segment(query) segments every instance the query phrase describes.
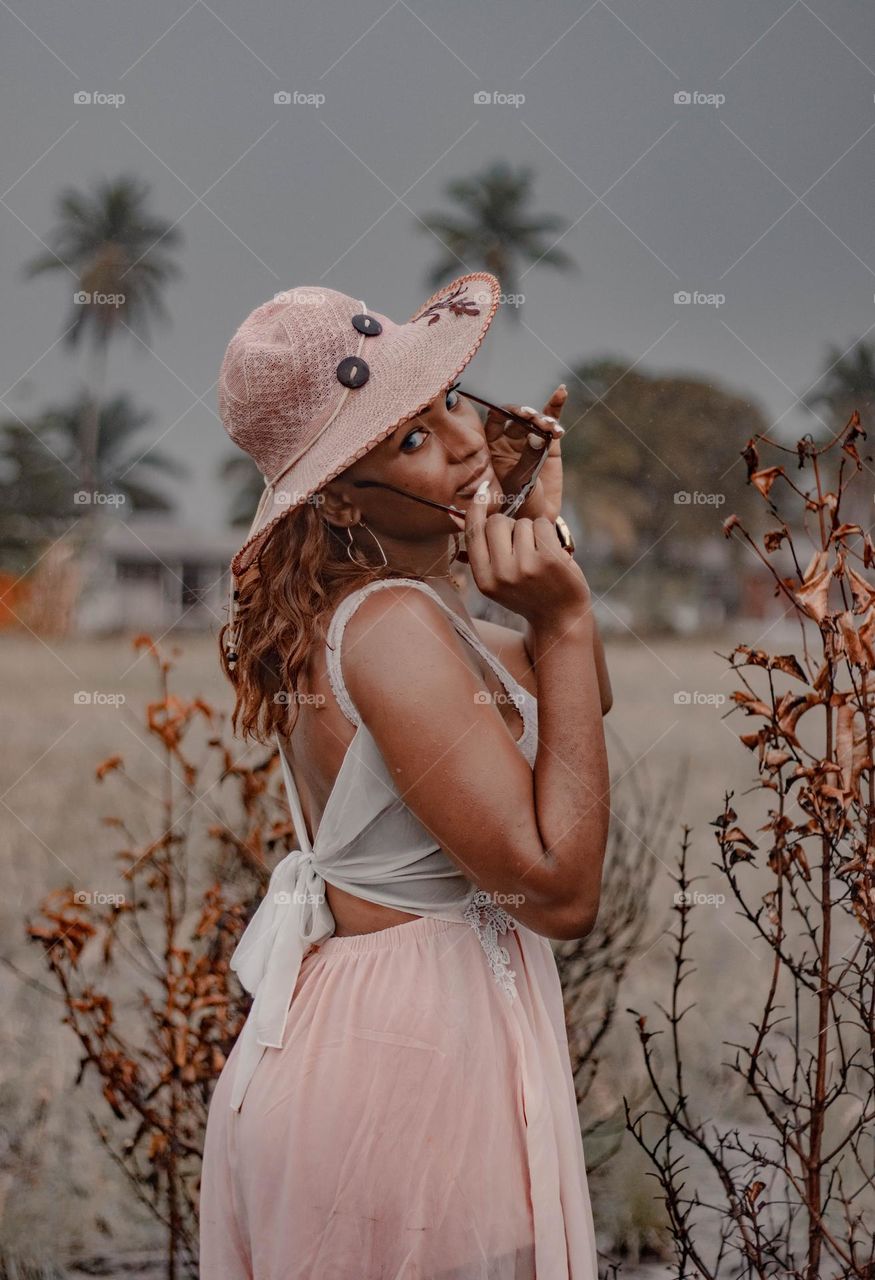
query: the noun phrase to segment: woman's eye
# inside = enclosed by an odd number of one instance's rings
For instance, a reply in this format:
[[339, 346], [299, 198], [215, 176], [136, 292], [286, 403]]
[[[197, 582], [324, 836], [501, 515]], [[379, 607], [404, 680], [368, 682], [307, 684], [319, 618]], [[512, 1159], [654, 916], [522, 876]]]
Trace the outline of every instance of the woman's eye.
[[421, 427], [415, 428], [406, 436], [401, 445], [402, 451], [412, 451], [421, 445], [414, 443], [410, 449], [408, 447], [417, 435], [427, 436], [427, 432]]
[[[418, 435], [428, 436], [428, 432], [420, 427], [416, 427], [405, 437], [400, 446], [401, 450], [410, 452], [422, 445], [413, 442], [413, 438]], [[461, 397], [455, 386], [451, 386], [445, 393], [445, 400], [446, 406], [449, 410], [453, 410], [460, 403]]]

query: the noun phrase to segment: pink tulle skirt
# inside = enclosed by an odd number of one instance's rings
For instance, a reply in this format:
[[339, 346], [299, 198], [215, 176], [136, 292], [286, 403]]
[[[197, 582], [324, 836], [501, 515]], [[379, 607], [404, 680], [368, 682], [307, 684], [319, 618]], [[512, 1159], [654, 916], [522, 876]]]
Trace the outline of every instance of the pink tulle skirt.
[[510, 1000], [497, 984], [475, 931], [467, 924], [424, 917], [372, 933], [328, 939], [304, 957], [281, 1049], [266, 1050], [238, 1114], [229, 1105], [237, 1045], [232, 1051], [212, 1095], [205, 1140], [200, 1209], [201, 1280], [597, 1280], [595, 1241], [558, 975], [549, 942], [521, 925], [501, 937], [516, 975], [517, 999]]

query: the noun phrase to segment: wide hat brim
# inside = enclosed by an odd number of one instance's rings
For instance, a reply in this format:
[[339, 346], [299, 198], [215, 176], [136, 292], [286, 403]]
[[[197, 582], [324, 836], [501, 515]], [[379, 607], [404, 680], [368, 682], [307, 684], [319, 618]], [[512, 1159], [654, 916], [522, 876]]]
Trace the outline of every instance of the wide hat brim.
[[458, 377], [479, 349], [499, 306], [501, 290], [497, 277], [484, 271], [462, 275], [433, 294], [404, 324], [396, 324], [376, 312], [371, 313], [384, 323], [384, 333], [365, 340], [362, 352], [371, 373], [365, 385], [351, 390], [330, 425], [274, 485], [271, 500], [265, 503], [246, 541], [231, 561], [231, 572], [238, 578], [251, 567], [276, 524], [359, 458], [423, 410]]

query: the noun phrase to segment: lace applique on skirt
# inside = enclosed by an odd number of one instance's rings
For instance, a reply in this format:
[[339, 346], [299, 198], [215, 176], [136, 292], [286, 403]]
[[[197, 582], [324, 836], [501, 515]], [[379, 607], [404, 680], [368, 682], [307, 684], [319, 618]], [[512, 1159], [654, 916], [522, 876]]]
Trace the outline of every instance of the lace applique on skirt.
[[498, 943], [498, 933], [504, 934], [507, 929], [516, 930], [517, 921], [494, 902], [488, 892], [477, 889], [463, 912], [464, 918], [476, 932], [497, 982], [511, 1000], [517, 996], [515, 983], [516, 979], [515, 971], [509, 966], [510, 955], [507, 949]]

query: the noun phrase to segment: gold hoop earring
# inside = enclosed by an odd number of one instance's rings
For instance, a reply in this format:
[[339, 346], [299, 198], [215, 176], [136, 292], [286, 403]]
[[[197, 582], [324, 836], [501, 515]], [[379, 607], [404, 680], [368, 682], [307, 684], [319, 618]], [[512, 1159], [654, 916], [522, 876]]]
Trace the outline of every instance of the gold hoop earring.
[[[348, 540], [347, 553], [349, 559], [355, 564], [365, 567], [371, 568], [372, 566], [366, 562], [359, 561], [353, 556], [352, 551], [354, 544], [351, 531], [351, 527], [347, 526], [347, 536]], [[378, 546], [382, 558], [383, 566], [388, 566], [388, 562], [381, 544], [376, 536], [370, 528], [362, 520], [358, 522], [372, 537]]]

